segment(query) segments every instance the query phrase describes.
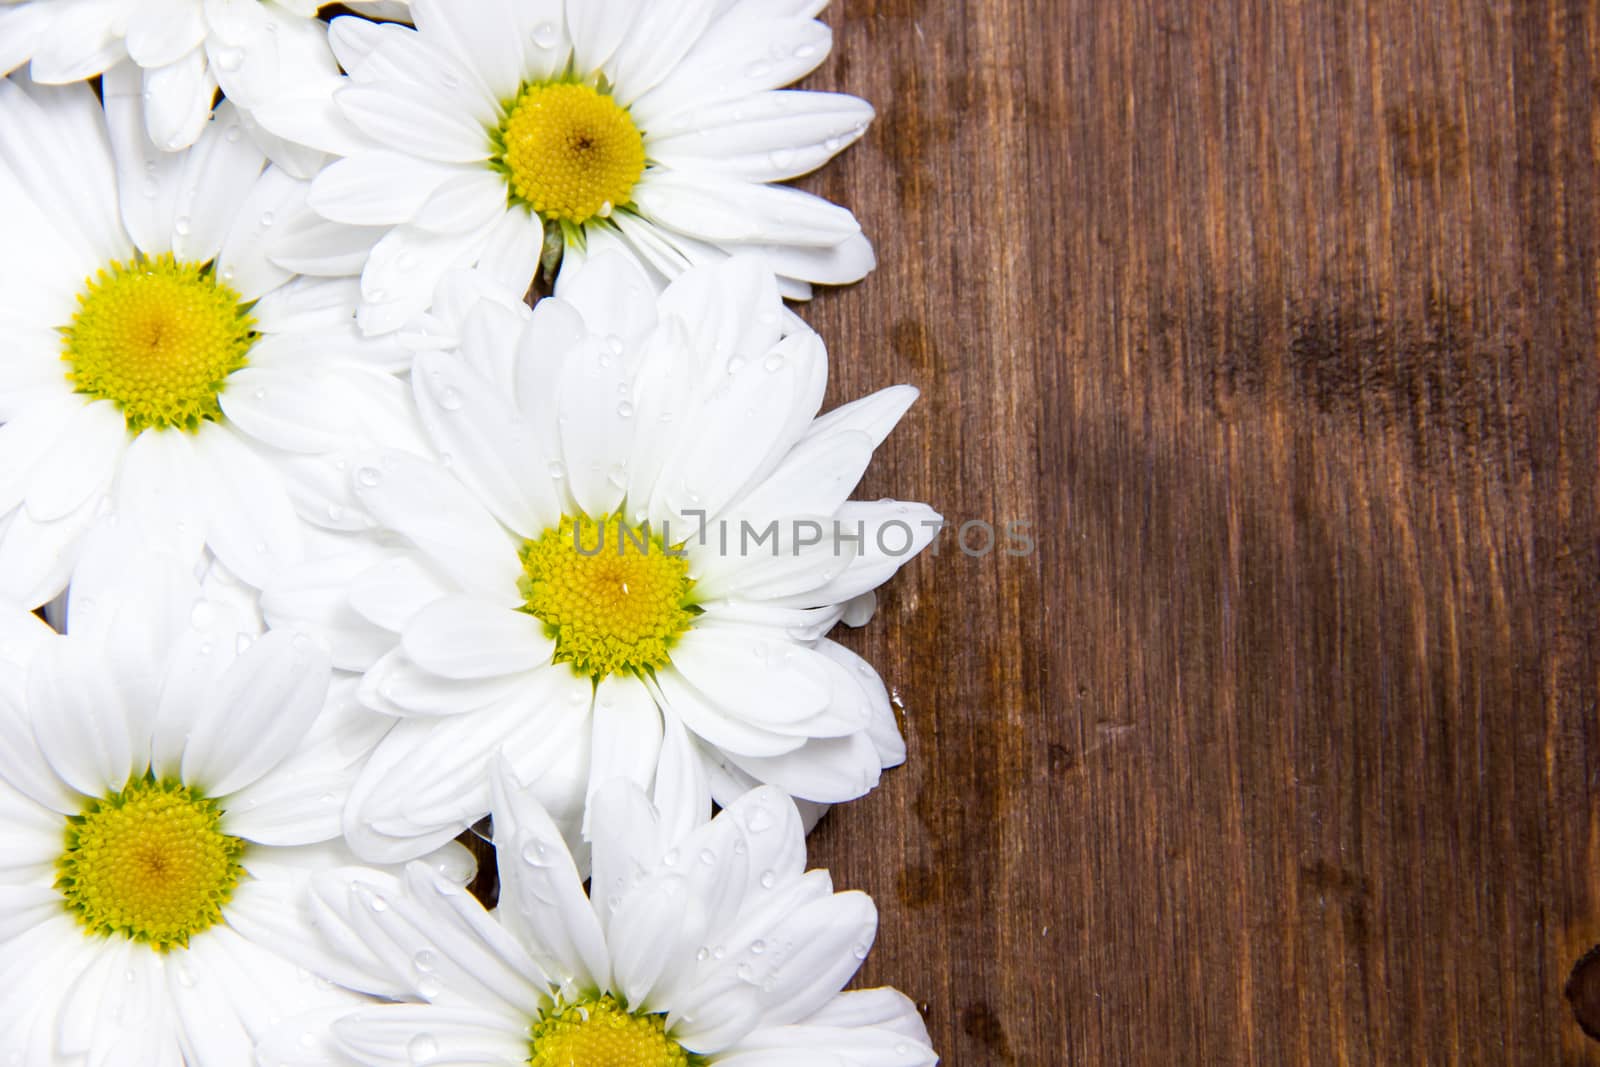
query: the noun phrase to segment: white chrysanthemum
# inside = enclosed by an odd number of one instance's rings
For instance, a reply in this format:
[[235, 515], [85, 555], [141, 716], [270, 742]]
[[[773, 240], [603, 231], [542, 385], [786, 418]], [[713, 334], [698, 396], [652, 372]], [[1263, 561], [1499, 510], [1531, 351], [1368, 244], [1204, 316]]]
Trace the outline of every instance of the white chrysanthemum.
[[871, 899], [857, 892], [835, 893], [826, 870], [805, 871], [804, 832], [795, 807], [775, 789], [755, 790], [685, 838], [669, 838], [644, 794], [634, 784], [615, 780], [598, 792], [593, 825], [594, 872], [590, 896], [549, 814], [501, 774], [495, 778], [494, 833], [501, 885], [498, 909], [493, 914], [419, 863], [401, 878], [359, 868], [316, 877], [312, 908], [326, 975], [358, 991], [400, 1001], [289, 1029], [261, 1046], [264, 1065], [527, 1064], [537, 1067], [608, 1064], [632, 1067], [772, 1067], [801, 1063], [823, 1067], [929, 1067], [938, 1061], [915, 1005], [890, 987], [841, 993], [868, 954], [878, 919]]
[[481, 261], [489, 248], [521, 248], [524, 278], [531, 279], [548, 230], [550, 247], [577, 258], [607, 248], [623, 248], [661, 280], [739, 250], [762, 250], [782, 279], [786, 296], [807, 297], [812, 284], [857, 281], [875, 265], [871, 248], [850, 211], [778, 183], [818, 168], [862, 134], [873, 116], [869, 104], [844, 94], [779, 90], [819, 66], [831, 47], [830, 30], [813, 18], [827, 0], [696, 0], [671, 5], [634, 0], [414, 0], [415, 29], [346, 18], [333, 21], [332, 44], [350, 79], [323, 113], [301, 107], [298, 140], [346, 157], [318, 175], [311, 204], [330, 219], [389, 229], [364, 271], [362, 324], [374, 333], [395, 328], [426, 307], [444, 270]]
[[[301, 922], [308, 877], [354, 861], [338, 838], [340, 808], [358, 762], [384, 728], [341, 684], [331, 688], [327, 655], [307, 636], [281, 632], [259, 636], [235, 598], [207, 599], [175, 562], [91, 551], [72, 586], [69, 635], [60, 638], [19, 608], [0, 609], [0, 822], [5, 826], [0, 882], [0, 1062], [75, 1067], [113, 1063], [170, 1066], [251, 1063], [253, 1045], [278, 1018], [355, 1000], [314, 980], [278, 948]], [[434, 858], [459, 881], [470, 875], [471, 860], [458, 846]]]
[[399, 345], [363, 338], [354, 324], [354, 280], [302, 277], [272, 257], [277, 231], [296, 226], [335, 242], [343, 235], [304, 209], [306, 185], [267, 165], [224, 102], [194, 149], [160, 154], [144, 135], [136, 69], [123, 64], [104, 77], [105, 110], [89, 86], [41, 87], [17, 76], [0, 84], [0, 422], [0, 594], [30, 606], [51, 598], [67, 582], [82, 534], [104, 510], [114, 509], [192, 558], [208, 545], [231, 570], [255, 586], [274, 568], [301, 555], [302, 518], [338, 529], [361, 525], [335, 457], [343, 450], [385, 443], [412, 448], [416, 421], [402, 382], [389, 373], [410, 361]]
[[[339, 73], [328, 46], [326, 25], [317, 18], [322, 0], [0, 0], [0, 77], [27, 63], [33, 81], [62, 85], [90, 79], [129, 59], [138, 69], [136, 84], [149, 102], [145, 118], [150, 139], [165, 152], [194, 145], [206, 125], [218, 87], [246, 114], [262, 108], [261, 118], [307, 97], [326, 92]], [[355, 2], [346, 5], [381, 18], [405, 14], [404, 1]]]
[[824, 392], [827, 356], [820, 339], [783, 308], [771, 273], [746, 257], [686, 273], [658, 298], [635, 264], [607, 255], [570, 274], [531, 313], [510, 294], [472, 302], [446, 288], [440, 308], [466, 304], [457, 348], [419, 353], [411, 375], [427, 436], [448, 467], [392, 452], [356, 463], [356, 492], [368, 511], [402, 541], [321, 563], [274, 584], [262, 600], [269, 617], [326, 634], [341, 666], [366, 669], [361, 699], [401, 719], [380, 746], [353, 794], [345, 831], [359, 853], [392, 862], [448, 839], [489, 810], [485, 766], [503, 746], [522, 781], [537, 783], [545, 806], [576, 823], [590, 785], [624, 774], [649, 789], [674, 826], [690, 826], [755, 783], [775, 783], [797, 798], [825, 804], [861, 796], [906, 755], [884, 687], [869, 664], [822, 636], [934, 536], [940, 517], [922, 504], [846, 501], [878, 446], [916, 396], [914, 388], [894, 387], [815, 419]]

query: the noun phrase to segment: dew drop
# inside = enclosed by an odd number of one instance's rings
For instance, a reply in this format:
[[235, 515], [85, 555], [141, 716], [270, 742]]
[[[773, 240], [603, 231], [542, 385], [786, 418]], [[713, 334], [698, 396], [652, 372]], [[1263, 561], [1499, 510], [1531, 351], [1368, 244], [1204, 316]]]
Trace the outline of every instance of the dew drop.
[[622, 401], [617, 408], [617, 413], [619, 417], [626, 419], [632, 417], [635, 410], [633, 404], [627, 401]]
[[217, 50], [214, 57], [216, 65], [222, 70], [228, 72], [237, 71], [242, 65], [244, 56], [242, 49], [235, 47], [225, 47]]
[[448, 387], [441, 391], [438, 397], [438, 403], [442, 409], [453, 412], [461, 410], [463, 405], [462, 397], [459, 391], [453, 387]]
[[735, 356], [728, 360], [726, 367], [728, 374], [733, 375], [738, 373], [745, 366], [747, 361], [743, 357]]
[[382, 481], [382, 473], [375, 467], [363, 467], [356, 474], [357, 481], [363, 486], [369, 488], [375, 487]]
[[192, 219], [186, 215], [175, 219], [174, 227], [176, 234], [181, 237], [188, 237], [192, 232]]
[[532, 32], [532, 41], [538, 48], [547, 50], [553, 48], [557, 45], [560, 34], [558, 27], [551, 21], [544, 21], [535, 26]]
[[776, 882], [776, 877], [774, 871], [768, 870], [761, 874], [759, 881], [761, 886], [765, 889], [772, 889]]
[[418, 1034], [410, 1039], [406, 1047], [408, 1056], [413, 1064], [422, 1064], [436, 1056], [439, 1050], [439, 1045], [436, 1039], [428, 1034]]
[[259, 223], [262, 228], [270, 228], [275, 225], [276, 220], [274, 212], [267, 211], [260, 216]]

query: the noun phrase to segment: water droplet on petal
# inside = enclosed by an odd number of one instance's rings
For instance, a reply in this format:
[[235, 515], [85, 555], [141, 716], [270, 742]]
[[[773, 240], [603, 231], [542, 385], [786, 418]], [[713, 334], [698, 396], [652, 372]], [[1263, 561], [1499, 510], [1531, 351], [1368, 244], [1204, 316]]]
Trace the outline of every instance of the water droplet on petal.
[[439, 1050], [439, 1043], [433, 1036], [423, 1033], [412, 1037], [408, 1042], [406, 1047], [408, 1056], [413, 1064], [422, 1064], [436, 1056]]
[[532, 41], [538, 48], [547, 50], [555, 47], [559, 41], [560, 31], [553, 21], [545, 21], [536, 25], [532, 31]]

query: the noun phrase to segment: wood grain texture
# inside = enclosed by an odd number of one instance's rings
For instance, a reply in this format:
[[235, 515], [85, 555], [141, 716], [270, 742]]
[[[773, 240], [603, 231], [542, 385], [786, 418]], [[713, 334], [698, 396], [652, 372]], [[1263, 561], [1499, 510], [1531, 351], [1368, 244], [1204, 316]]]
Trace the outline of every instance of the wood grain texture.
[[878, 245], [880, 270], [801, 309], [833, 353], [832, 403], [905, 380], [925, 396], [880, 453], [863, 494], [927, 499], [953, 520], [1032, 521], [1038, 550], [1028, 558], [964, 558], [951, 536], [888, 587], [872, 625], [843, 639], [878, 665], [903, 698], [911, 760], [870, 797], [832, 813], [812, 838], [812, 861], [879, 900], [883, 925], [864, 979], [898, 985], [920, 1003], [946, 1064], [1600, 1064], [1561, 994], [1571, 965], [1600, 937], [1600, 719], [1597, 715], [1600, 207], [1600, 9], [1593, 2], [1449, 0], [835, 0], [836, 53], [808, 86], [857, 92], [880, 108], [869, 138], [805, 185], [853, 207]]

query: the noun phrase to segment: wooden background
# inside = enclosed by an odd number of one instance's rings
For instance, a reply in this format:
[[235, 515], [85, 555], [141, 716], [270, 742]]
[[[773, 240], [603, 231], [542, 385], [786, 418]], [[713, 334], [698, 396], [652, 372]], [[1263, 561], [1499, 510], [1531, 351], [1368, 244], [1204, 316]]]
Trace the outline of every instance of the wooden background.
[[883, 926], [864, 978], [900, 986], [921, 1004], [945, 1064], [1600, 1064], [1562, 992], [1576, 960], [1600, 938], [1600, 725], [1597, 708], [1600, 149], [1600, 5], [1579, 0], [834, 0], [835, 56], [807, 85], [857, 92], [880, 109], [869, 138], [805, 185], [853, 207], [878, 245], [882, 267], [865, 282], [803, 308], [834, 355], [833, 402], [903, 380], [926, 394], [882, 452], [863, 493], [927, 499], [953, 520], [1032, 521], [1038, 548], [1031, 558], [963, 558], [951, 537], [888, 588], [874, 624], [845, 640], [878, 664], [904, 700], [911, 760], [868, 799], [835, 811], [813, 837], [812, 861], [879, 900]]

